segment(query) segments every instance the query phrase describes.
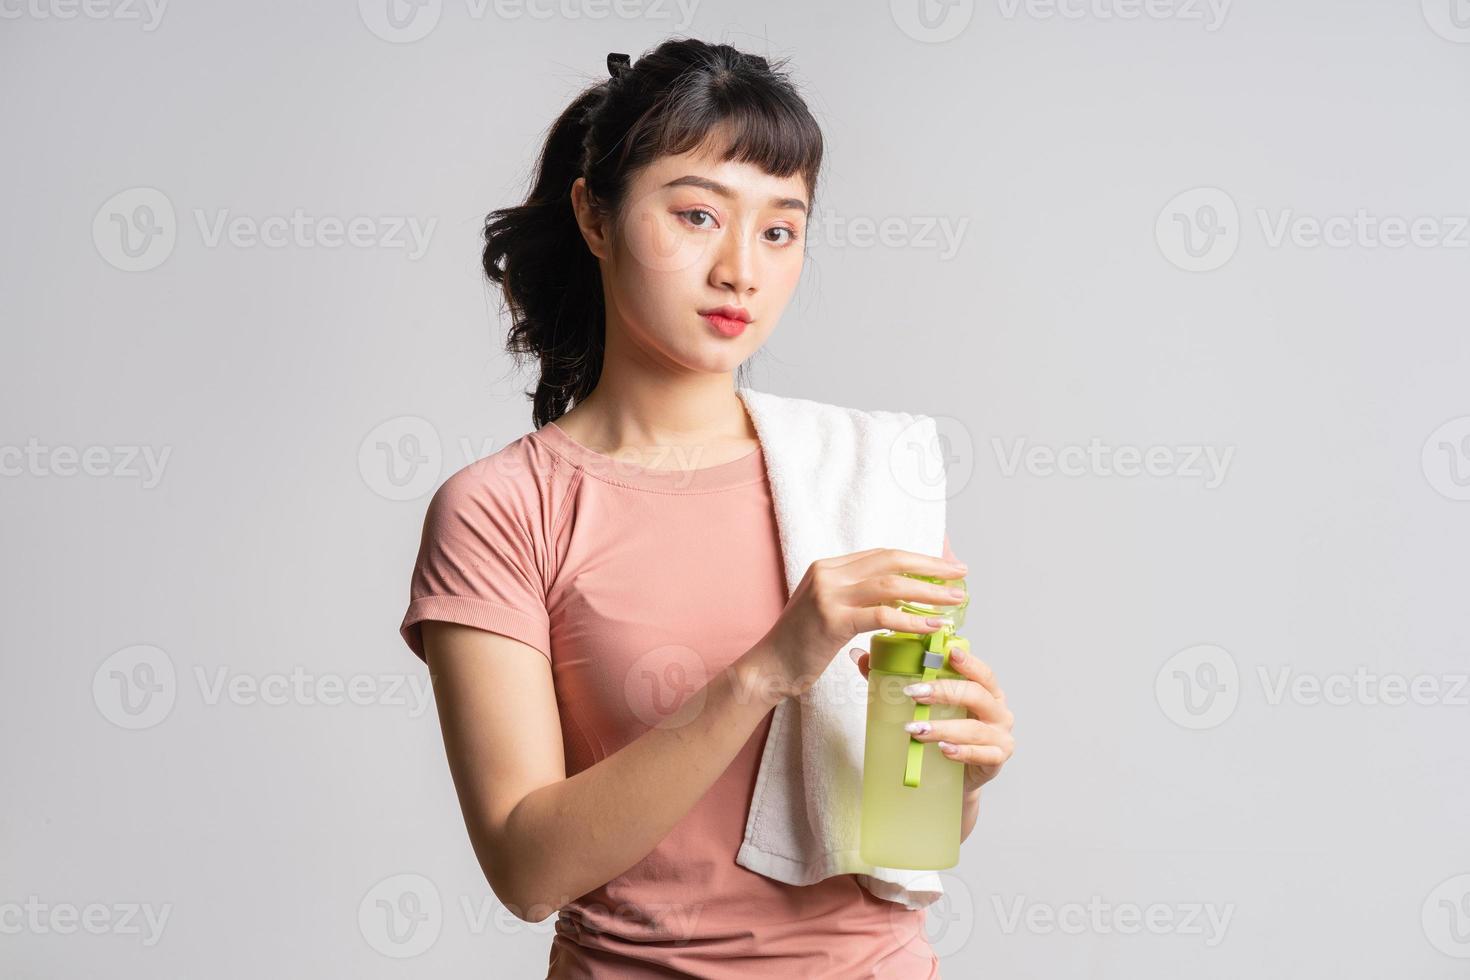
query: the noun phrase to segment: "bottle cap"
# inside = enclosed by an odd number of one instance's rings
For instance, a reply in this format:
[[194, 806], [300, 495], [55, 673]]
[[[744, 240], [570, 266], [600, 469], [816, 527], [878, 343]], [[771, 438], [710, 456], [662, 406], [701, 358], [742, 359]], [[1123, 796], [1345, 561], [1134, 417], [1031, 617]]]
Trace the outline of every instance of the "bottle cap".
[[942, 653], [930, 652], [928, 635], [894, 631], [884, 631], [873, 635], [869, 642], [869, 669], [888, 673], [920, 675], [924, 673], [927, 655], [939, 679], [965, 679], [965, 675], [953, 670], [949, 665], [949, 648], [957, 645], [968, 651], [970, 647], [969, 640], [957, 635], [949, 635], [947, 644], [941, 644]]
[[966, 597], [953, 604], [943, 604], [917, 600], [900, 600], [895, 604], [903, 611], [926, 617], [937, 616], [945, 620], [950, 627], [957, 629], [963, 626], [970, 599], [965, 578], [950, 579], [913, 573], [902, 573], [908, 577], [948, 587], [958, 587], [964, 589]]

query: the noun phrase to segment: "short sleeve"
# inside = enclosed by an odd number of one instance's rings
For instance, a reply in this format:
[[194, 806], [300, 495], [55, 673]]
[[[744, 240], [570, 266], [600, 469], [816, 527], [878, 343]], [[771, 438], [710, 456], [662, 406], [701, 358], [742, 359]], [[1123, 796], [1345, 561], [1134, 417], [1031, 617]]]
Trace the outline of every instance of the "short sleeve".
[[426, 659], [420, 625], [425, 619], [457, 623], [504, 635], [530, 644], [550, 660], [550, 626], [545, 593], [530, 530], [535, 524], [527, 518], [527, 494], [515, 478], [486, 467], [469, 467], [451, 476], [434, 494], [427, 509], [417, 560], [411, 577], [409, 605], [400, 627], [400, 635], [418, 658]]

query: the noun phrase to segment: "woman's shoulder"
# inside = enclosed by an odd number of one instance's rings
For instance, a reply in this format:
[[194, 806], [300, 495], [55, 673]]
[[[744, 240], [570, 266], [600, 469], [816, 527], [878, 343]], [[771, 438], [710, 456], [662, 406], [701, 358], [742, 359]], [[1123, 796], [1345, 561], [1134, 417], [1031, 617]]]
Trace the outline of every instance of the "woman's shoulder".
[[558, 466], [558, 457], [546, 447], [534, 430], [508, 442], [499, 449], [476, 458], [452, 473], [436, 490], [429, 504], [429, 519], [452, 519], [455, 523], [496, 524], [512, 522], [528, 532], [550, 530], [548, 518], [554, 511], [558, 488], [569, 475], [564, 467]]

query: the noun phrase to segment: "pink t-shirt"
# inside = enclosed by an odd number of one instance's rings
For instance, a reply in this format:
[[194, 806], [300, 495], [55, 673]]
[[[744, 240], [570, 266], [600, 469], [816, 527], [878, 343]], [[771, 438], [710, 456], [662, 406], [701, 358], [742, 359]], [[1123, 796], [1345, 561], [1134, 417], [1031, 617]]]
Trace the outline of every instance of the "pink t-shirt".
[[[785, 608], [787, 593], [775, 518], [761, 450], [722, 465], [693, 469], [639, 468], [583, 447], [552, 422], [453, 474], [435, 494], [429, 506], [401, 636], [423, 658], [419, 622], [429, 619], [457, 622], [523, 640], [548, 658], [554, 680], [568, 776], [590, 767], [652, 728], [763, 636]], [[773, 880], [735, 864], [771, 716], [769, 712], [721, 777], [652, 851], [629, 870], [559, 909], [548, 976], [618, 978], [692, 975], [709, 978], [762, 976], [871, 977], [916, 980], [938, 977], [938, 962], [924, 932], [924, 913], [873, 896], [848, 874], [800, 888]]]

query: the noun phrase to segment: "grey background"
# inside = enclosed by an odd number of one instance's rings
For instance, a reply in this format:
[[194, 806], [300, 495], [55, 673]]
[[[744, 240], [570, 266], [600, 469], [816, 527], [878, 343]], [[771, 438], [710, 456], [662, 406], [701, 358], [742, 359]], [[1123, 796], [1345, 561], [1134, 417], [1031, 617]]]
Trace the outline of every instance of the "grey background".
[[[804, 281], [751, 378], [766, 391], [939, 416], [950, 443], [950, 533], [977, 596], [967, 631], [1013, 700], [1018, 751], [995, 784], [928, 928], [950, 978], [1465, 977], [1470, 968], [1466, 557], [1470, 549], [1470, 352], [1465, 311], [1467, 193], [1470, 12], [1445, 2], [1236, 2], [1216, 21], [1204, 4], [1159, 1], [1127, 20], [1115, 5], [937, 4], [925, 29], [915, 4], [700, 3], [686, 22], [675, 5], [537, 7], [429, 4], [395, 34], [378, 3], [210, 5], [78, 9], [38, 0], [0, 22], [5, 235], [0, 236], [5, 383], [0, 387], [3, 521], [0, 857], [0, 963], [11, 977], [542, 976], [552, 927], [501, 916], [466, 841], [431, 704], [412, 701], [427, 677], [396, 634], [428, 493], [454, 470], [530, 430], [530, 414], [478, 267], [482, 215], [519, 197], [545, 127], [615, 50], [638, 54], [678, 31], [787, 57], [830, 146]], [[1159, 475], [1005, 467], [1011, 446], [1084, 447], [1208, 447], [1233, 453], [1218, 485], [1180, 466]], [[222, 212], [251, 226], [298, 209], [313, 220], [367, 218], [374, 244], [327, 247], [320, 235], [282, 248], [207, 235]], [[1320, 221], [1356, 213], [1431, 221], [1424, 243], [1388, 248], [1364, 231], [1340, 248], [1271, 238], [1283, 214]], [[1198, 272], [1187, 269], [1180, 221], [1211, 225], [1193, 188], [1236, 207]], [[131, 272], [115, 220], [145, 220], [146, 187], [175, 211]], [[295, 673], [315, 684], [358, 684], [364, 703], [322, 704], [319, 685], [264, 702], [248, 686]], [[381, 931], [406, 891], [441, 907], [412, 933]], [[1330, 704], [1280, 680], [1337, 684], [1358, 670], [1380, 675]], [[397, 218], [435, 223], [423, 255], [392, 245]], [[1409, 703], [1384, 703], [1383, 675], [1421, 686]], [[170, 453], [151, 485], [126, 457]], [[63, 449], [94, 451], [92, 473], [75, 471]], [[135, 905], [169, 916], [152, 937]], [[950, 251], [928, 226], [964, 230]], [[16, 464], [31, 439], [44, 462]]]

